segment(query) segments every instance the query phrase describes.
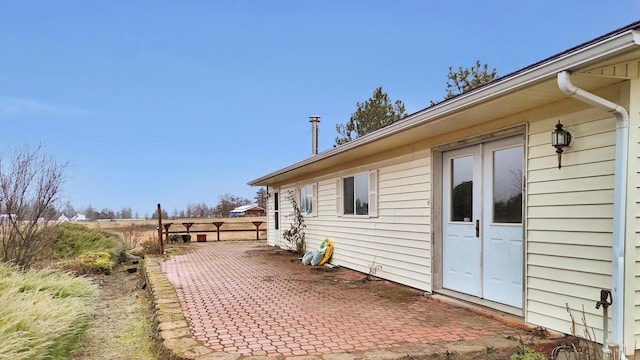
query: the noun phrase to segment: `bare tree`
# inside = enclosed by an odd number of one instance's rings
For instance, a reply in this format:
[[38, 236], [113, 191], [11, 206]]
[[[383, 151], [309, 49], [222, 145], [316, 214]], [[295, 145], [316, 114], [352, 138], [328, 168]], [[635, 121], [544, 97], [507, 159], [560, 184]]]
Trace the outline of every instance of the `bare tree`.
[[129, 207], [125, 207], [123, 208], [122, 209], [120, 213], [122, 219], [132, 219], [133, 217], [133, 210]]
[[268, 194], [266, 189], [265, 187], [261, 187], [257, 192], [255, 196], [255, 200], [257, 205], [261, 207], [266, 209], [267, 203]]
[[90, 220], [96, 220], [98, 219], [97, 214], [98, 214], [96, 210], [89, 204], [85, 210], [84, 211], [85, 216]]
[[219, 202], [213, 210], [214, 216], [219, 217], [228, 217], [231, 211], [237, 207], [251, 204], [251, 201], [245, 198], [238, 196], [232, 195], [226, 192], [225, 194], [218, 196]]
[[64, 205], [64, 210], [62, 210], [62, 213], [69, 219], [77, 215], [77, 212], [71, 204], [72, 203], [67, 202], [65, 206]]
[[56, 212], [51, 210], [57, 208], [61, 188], [65, 180], [65, 173], [68, 163], [59, 163], [45, 154], [41, 145], [34, 148], [26, 147], [16, 150], [11, 158], [6, 162], [0, 157], [0, 195], [2, 214], [0, 218], [0, 259], [6, 262], [10, 261], [22, 267], [29, 267], [52, 242], [52, 231], [57, 223], [51, 221]]

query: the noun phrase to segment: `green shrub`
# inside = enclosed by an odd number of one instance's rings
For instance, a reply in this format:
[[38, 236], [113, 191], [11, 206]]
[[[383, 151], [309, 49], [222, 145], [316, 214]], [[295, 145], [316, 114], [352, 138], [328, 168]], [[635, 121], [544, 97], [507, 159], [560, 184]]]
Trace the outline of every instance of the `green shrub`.
[[0, 340], [0, 358], [12, 360], [53, 358], [51, 359], [66, 359], [71, 351], [77, 347], [79, 339], [91, 321], [97, 289], [89, 280], [65, 273], [48, 270], [22, 272], [5, 264], [0, 264]]
[[510, 360], [547, 360], [547, 358], [544, 354], [535, 351], [527, 347], [520, 341], [516, 349], [516, 353], [511, 355]]
[[123, 256], [125, 249], [125, 245], [123, 240], [118, 234], [112, 233], [97, 229], [91, 229], [79, 224], [66, 223], [57, 228], [55, 234], [55, 243], [52, 248], [53, 255], [59, 258], [69, 258], [74, 257], [86, 252], [95, 251], [105, 251], [111, 254], [114, 259], [119, 259]]
[[128, 253], [131, 255], [139, 257], [144, 257], [147, 251], [144, 247], [140, 246], [138, 246], [134, 248], [129, 250]]
[[96, 229], [90, 229], [83, 225], [66, 223], [60, 226], [56, 229], [55, 236], [55, 242], [51, 250], [51, 260], [57, 261], [55, 265], [80, 274], [91, 272], [102, 272], [108, 274], [111, 272], [112, 267], [121, 261], [125, 259], [125, 243], [119, 235]]
[[83, 253], [74, 259], [62, 261], [55, 263], [55, 267], [64, 268], [76, 274], [102, 273], [107, 275], [111, 274], [114, 265], [109, 253], [102, 251], [96, 252], [87, 252]]
[[84, 267], [85, 267], [91, 272], [102, 272], [106, 274], [110, 274], [112, 269], [112, 263], [110, 254], [106, 252], [88, 252], [84, 253], [77, 257], [77, 261]]

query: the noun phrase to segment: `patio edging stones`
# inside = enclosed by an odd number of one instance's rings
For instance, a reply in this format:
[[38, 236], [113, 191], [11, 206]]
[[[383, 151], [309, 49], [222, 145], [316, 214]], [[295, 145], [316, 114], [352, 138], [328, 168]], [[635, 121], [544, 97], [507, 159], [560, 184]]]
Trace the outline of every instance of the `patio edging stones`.
[[161, 347], [163, 357], [173, 360], [205, 360], [210, 359], [227, 360], [234, 360], [240, 357], [231, 354], [217, 353], [205, 346], [193, 337], [187, 321], [184, 315], [175, 290], [162, 271], [158, 257], [147, 257], [144, 262], [144, 266], [147, 283], [147, 289], [150, 295], [154, 311], [153, 316]]

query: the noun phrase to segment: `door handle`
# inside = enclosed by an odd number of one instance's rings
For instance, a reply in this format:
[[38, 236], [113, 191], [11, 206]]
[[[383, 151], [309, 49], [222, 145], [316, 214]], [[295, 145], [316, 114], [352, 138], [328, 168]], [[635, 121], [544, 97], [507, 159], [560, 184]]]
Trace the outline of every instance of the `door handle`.
[[475, 223], [475, 227], [476, 237], [479, 238], [480, 236], [480, 223], [478, 218]]

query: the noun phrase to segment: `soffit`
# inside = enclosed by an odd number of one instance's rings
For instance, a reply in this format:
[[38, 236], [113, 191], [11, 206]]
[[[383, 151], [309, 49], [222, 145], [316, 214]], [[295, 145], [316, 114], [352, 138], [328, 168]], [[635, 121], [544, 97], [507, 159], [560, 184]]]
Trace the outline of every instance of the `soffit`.
[[640, 79], [640, 51], [636, 50], [609, 60], [592, 65], [585, 69], [580, 70], [580, 73], [595, 76], [602, 77], [626, 79]]

